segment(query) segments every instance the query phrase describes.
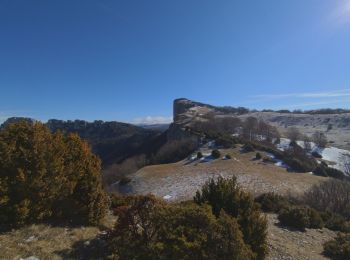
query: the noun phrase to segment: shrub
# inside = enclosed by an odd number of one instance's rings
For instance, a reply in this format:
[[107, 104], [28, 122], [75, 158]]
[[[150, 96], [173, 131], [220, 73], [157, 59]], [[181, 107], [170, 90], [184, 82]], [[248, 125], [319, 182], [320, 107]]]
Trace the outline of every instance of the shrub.
[[194, 200], [198, 205], [209, 204], [212, 208], [213, 213], [215, 216], [219, 216], [221, 211], [223, 210], [232, 217], [237, 218], [239, 224], [244, 238], [245, 243], [249, 244], [252, 250], [256, 255], [258, 259], [263, 259], [267, 252], [266, 235], [267, 237], [267, 223], [265, 218], [261, 214], [258, 206], [254, 201], [250, 194], [246, 193], [238, 186], [236, 178], [226, 179], [221, 177], [216, 180], [211, 179], [202, 187], [201, 191], [197, 191]]
[[237, 143], [236, 141], [232, 136], [228, 135], [219, 135], [215, 140], [216, 145], [221, 146], [225, 148], [230, 148], [235, 147], [233, 146]]
[[197, 155], [197, 159], [201, 159], [203, 156], [204, 155], [200, 152], [198, 152]]
[[128, 206], [133, 197], [131, 196], [126, 196], [119, 194], [115, 193], [111, 193], [113, 194], [110, 194], [110, 198], [111, 206], [110, 204], [111, 209], [115, 209], [122, 206]]
[[339, 214], [346, 218], [350, 218], [350, 183], [345, 181], [335, 180], [333, 179], [314, 186], [309, 189], [305, 194], [303, 199], [307, 205], [320, 211], [327, 211]]
[[280, 195], [279, 195], [272, 192], [270, 193], [266, 193], [262, 194], [256, 198], [255, 197], [255, 202], [259, 203], [261, 207], [262, 210], [266, 212], [271, 212], [278, 213], [280, 210], [288, 208], [290, 206], [290, 202], [287, 199]]
[[311, 153], [314, 158], [317, 158], [322, 159], [322, 155], [320, 154], [316, 151], [315, 151]]
[[220, 158], [221, 154], [219, 150], [215, 149], [216, 150], [213, 150], [211, 154], [213, 158], [217, 159]]
[[329, 241], [324, 244], [324, 254], [329, 257], [342, 260], [346, 260], [350, 259], [350, 234], [338, 234], [338, 236], [333, 240]]
[[304, 231], [306, 227], [307, 228], [322, 228], [324, 224], [322, 219], [319, 213], [313, 209], [308, 208], [299, 206], [300, 207], [291, 207], [287, 209], [283, 209], [280, 213], [278, 217], [279, 220], [281, 224], [289, 227]]
[[58, 220], [72, 221], [83, 223], [97, 224], [105, 214], [108, 206], [108, 198], [103, 190], [100, 172], [100, 160], [92, 153], [88, 144], [80, 139], [77, 134], [70, 134], [66, 136], [59, 132], [52, 134], [48, 128], [40, 123], [19, 122], [9, 125], [0, 131], [0, 223], [9, 226], [15, 226], [23, 224], [53, 219]]
[[321, 164], [312, 172], [316, 175], [326, 177], [330, 177], [343, 180], [345, 178], [345, 174], [341, 171], [337, 169], [329, 167], [324, 163]]
[[257, 151], [255, 158], [256, 160], [260, 160], [262, 157], [262, 155], [258, 152]]
[[225, 157], [227, 159], [232, 159], [232, 158], [230, 154], [226, 154]]
[[279, 215], [278, 218], [281, 224], [285, 226], [297, 229], [304, 231], [307, 226], [308, 228], [309, 224], [309, 217], [308, 219], [307, 209], [302, 207], [290, 207], [292, 208], [282, 210]]
[[350, 232], [350, 224], [343, 216], [329, 212], [323, 212], [322, 211], [321, 216], [325, 224], [325, 227], [331, 230], [345, 232]]
[[253, 254], [248, 245], [245, 244], [242, 233], [236, 219], [229, 216], [222, 211], [217, 218], [213, 215], [209, 206], [199, 206], [192, 203], [188, 203], [179, 205], [173, 204], [166, 204], [152, 196], [136, 196], [127, 207], [123, 206], [116, 209], [116, 213], [118, 217], [118, 221], [115, 228], [109, 235], [107, 242], [110, 251], [120, 257], [120, 259], [186, 259], [190, 258], [199, 259], [253, 259]]
[[309, 228], [313, 228], [318, 229], [316, 228], [321, 228], [325, 225], [324, 224], [323, 220], [319, 212], [311, 208], [308, 209], [309, 224]]
[[300, 172], [312, 172], [317, 166], [317, 162], [312, 158], [308, 156], [296, 156], [292, 154], [285, 154], [284, 158], [284, 162], [289, 166], [295, 171]]
[[245, 144], [242, 148], [242, 152], [246, 153], [251, 152], [255, 151], [254, 150], [254, 147], [252, 145], [248, 143], [249, 144]]

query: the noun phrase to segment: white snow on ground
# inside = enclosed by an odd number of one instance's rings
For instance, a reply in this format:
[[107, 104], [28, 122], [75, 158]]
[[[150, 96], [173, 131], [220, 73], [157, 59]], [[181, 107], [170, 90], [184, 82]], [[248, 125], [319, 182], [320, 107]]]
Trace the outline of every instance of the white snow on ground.
[[163, 199], [168, 200], [169, 200], [173, 197], [170, 195], [165, 195], [163, 198]]
[[275, 165], [279, 167], [286, 168], [287, 170], [288, 166], [287, 164], [286, 164], [281, 160], [276, 158], [273, 154], [269, 153], [266, 153], [266, 155], [273, 159], [275, 161]]
[[[311, 151], [319, 153], [322, 157], [322, 159], [331, 162], [335, 164], [333, 165], [328, 165], [331, 167], [344, 171], [343, 160], [348, 156], [350, 156], [350, 151], [333, 147], [329, 147], [323, 148], [317, 147], [315, 143], [311, 142]], [[280, 144], [277, 144], [276, 147], [280, 150], [284, 150], [288, 149], [290, 141], [289, 139], [285, 138], [281, 138]], [[297, 141], [298, 145], [304, 148], [304, 142], [302, 141]]]

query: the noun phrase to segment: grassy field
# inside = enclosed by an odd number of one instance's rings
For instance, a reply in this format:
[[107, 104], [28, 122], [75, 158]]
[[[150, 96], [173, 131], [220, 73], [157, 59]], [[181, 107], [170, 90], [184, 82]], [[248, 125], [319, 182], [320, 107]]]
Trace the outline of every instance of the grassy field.
[[[177, 163], [144, 167], [132, 176], [132, 181], [129, 185], [132, 193], [143, 194], [152, 193], [160, 197], [171, 196], [170, 200], [178, 201], [192, 198], [196, 190], [200, 188], [209, 178], [216, 177], [220, 175], [225, 177], [236, 176], [241, 186], [245, 189], [255, 194], [274, 191], [281, 194], [296, 193], [302, 193], [311, 186], [328, 179], [307, 173], [302, 173], [288, 172], [287, 169], [277, 166], [272, 163], [266, 163], [261, 160], [254, 160], [255, 152], [247, 153], [240, 153], [239, 147], [233, 149], [225, 149], [220, 151], [222, 155], [230, 154], [232, 159], [227, 160], [221, 159], [211, 160], [204, 162], [184, 160]], [[267, 154], [261, 153], [263, 157]]]

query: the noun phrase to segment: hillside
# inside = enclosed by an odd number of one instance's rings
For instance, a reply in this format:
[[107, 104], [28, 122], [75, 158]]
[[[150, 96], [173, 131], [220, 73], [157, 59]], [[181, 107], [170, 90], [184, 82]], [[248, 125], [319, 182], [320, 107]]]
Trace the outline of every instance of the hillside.
[[264, 120], [266, 122], [276, 127], [281, 134], [284, 135], [290, 127], [296, 127], [303, 133], [307, 135], [311, 135], [316, 131], [320, 131], [325, 133], [329, 141], [333, 146], [344, 149], [350, 150], [350, 113], [346, 110], [321, 110], [305, 111], [304, 113], [280, 112], [267, 111], [263, 112], [253, 111], [244, 108], [222, 107], [218, 107], [193, 101], [183, 98], [174, 101], [174, 122], [182, 126], [191, 125], [198, 121], [205, 121], [208, 115], [215, 116], [219, 118], [234, 117], [244, 120], [249, 117], [253, 117]]
[[[160, 137], [163, 130], [152, 128], [146, 129], [146, 128], [116, 121], [105, 122], [101, 120], [96, 120], [92, 122], [88, 122], [83, 120], [66, 121], [54, 119], [50, 119], [46, 124], [53, 132], [59, 131], [59, 130], [65, 133], [77, 133], [82, 138], [88, 141], [94, 151], [101, 159], [104, 167], [105, 167], [114, 163], [119, 163], [128, 158], [141, 153], [149, 153], [152, 149], [150, 144], [155, 142], [154, 140]], [[2, 127], [15, 122], [22, 121], [34, 122], [34, 119], [26, 118], [8, 118], [2, 125]]]
[[[178, 201], [192, 199], [194, 192], [197, 190], [210, 178], [221, 176], [227, 177], [236, 176], [241, 186], [256, 195], [266, 192], [274, 192], [282, 194], [301, 194], [313, 185], [328, 179], [326, 178], [315, 176], [309, 173], [300, 173], [288, 172], [286, 168], [280, 167], [272, 163], [266, 163], [261, 160], [254, 160], [255, 152], [241, 154], [240, 147], [233, 149], [224, 149], [220, 150], [223, 155], [230, 154], [233, 159], [218, 159], [214, 160], [210, 158], [203, 160], [192, 160], [186, 159], [177, 163], [147, 166], [141, 169], [131, 176], [132, 180], [129, 184], [124, 186], [115, 185], [120, 191], [135, 194], [145, 194], [152, 193], [159, 197], [172, 201]], [[210, 154], [210, 150], [204, 146], [201, 150], [204, 155]]]

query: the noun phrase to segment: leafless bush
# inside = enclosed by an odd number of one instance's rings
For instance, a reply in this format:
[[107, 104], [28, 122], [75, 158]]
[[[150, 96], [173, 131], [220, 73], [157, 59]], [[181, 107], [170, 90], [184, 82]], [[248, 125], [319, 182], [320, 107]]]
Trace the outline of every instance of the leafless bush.
[[304, 149], [306, 153], [312, 152], [311, 151], [311, 147], [312, 149], [311, 144], [311, 140], [308, 136], [304, 135], [303, 138]]
[[343, 167], [344, 173], [347, 177], [350, 177], [350, 155], [346, 154], [344, 154], [342, 163]]
[[301, 134], [299, 130], [298, 129], [294, 127], [289, 127], [291, 128], [288, 128], [287, 132], [287, 136], [290, 140], [291, 142], [295, 142], [301, 138]]
[[336, 213], [348, 218], [350, 217], [350, 183], [345, 181], [334, 180], [330, 180], [321, 184], [313, 186], [310, 190], [305, 193], [304, 198], [305, 203], [311, 207], [321, 211], [328, 211], [334, 213]]
[[312, 138], [316, 145], [320, 147], [324, 147], [326, 146], [328, 141], [327, 142], [327, 138], [325, 134], [319, 131], [317, 131], [313, 134]]

